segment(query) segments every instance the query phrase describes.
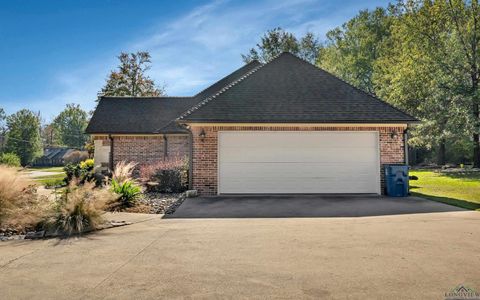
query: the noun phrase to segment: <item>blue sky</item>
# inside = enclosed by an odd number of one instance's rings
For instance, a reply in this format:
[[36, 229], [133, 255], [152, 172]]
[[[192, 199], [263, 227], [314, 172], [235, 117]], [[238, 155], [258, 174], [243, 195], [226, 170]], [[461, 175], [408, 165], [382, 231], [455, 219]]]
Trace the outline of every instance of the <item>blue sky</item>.
[[174, 96], [191, 95], [242, 65], [241, 54], [254, 46], [265, 31], [279, 26], [298, 35], [311, 31], [323, 39], [328, 30], [340, 25], [355, 15], [359, 10], [387, 5], [388, 1], [376, 0], [291, 0], [218, 1], [88, 0], [61, 0], [57, 1], [19, 0], [10, 0], [0, 2], [0, 104], [9, 114], [23, 108], [40, 111], [45, 121], [49, 121], [68, 103], [78, 103], [86, 110], [93, 110], [97, 93], [103, 85], [108, 74], [117, 64], [116, 56], [122, 51], [130, 52], [147, 49], [152, 55], [152, 68], [148, 74], [159, 84], [165, 85], [167, 94]]

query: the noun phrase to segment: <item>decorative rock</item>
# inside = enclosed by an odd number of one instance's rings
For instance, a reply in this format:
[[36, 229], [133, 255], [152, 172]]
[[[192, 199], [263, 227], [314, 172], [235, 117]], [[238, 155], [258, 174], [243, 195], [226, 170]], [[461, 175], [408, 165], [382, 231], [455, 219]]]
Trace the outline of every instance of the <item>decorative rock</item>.
[[110, 224], [114, 227], [116, 227], [128, 225], [132, 224], [131, 222], [121, 221], [111, 221]]
[[39, 239], [44, 237], [45, 233], [45, 232], [43, 229], [42, 231], [32, 232], [27, 232], [26, 236], [25, 234], [25, 239]]
[[185, 193], [178, 194], [172, 193], [154, 193], [150, 192], [145, 194], [145, 196], [138, 200], [140, 203], [149, 207], [151, 213], [160, 214], [171, 214], [182, 204], [185, 199]]
[[187, 190], [185, 193], [186, 197], [189, 198], [193, 198], [198, 196], [198, 191], [196, 190]]
[[148, 182], [147, 181], [146, 186], [147, 191], [152, 192], [156, 190], [156, 189], [159, 185], [159, 183], [157, 182]]

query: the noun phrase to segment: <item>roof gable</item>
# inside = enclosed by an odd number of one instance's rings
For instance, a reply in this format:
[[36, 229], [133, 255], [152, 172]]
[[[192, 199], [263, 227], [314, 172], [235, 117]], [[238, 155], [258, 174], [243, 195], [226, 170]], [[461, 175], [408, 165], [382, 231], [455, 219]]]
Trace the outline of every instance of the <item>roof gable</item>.
[[147, 134], [170, 133], [184, 133], [188, 132], [185, 128], [179, 125], [176, 120], [180, 115], [192, 107], [212, 94], [218, 93], [221, 89], [230, 84], [246, 73], [260, 65], [257, 60], [247, 64], [208, 87], [193, 97], [101, 97], [87, 128], [85, 133], [96, 134]]
[[187, 131], [178, 125], [170, 127], [168, 132], [161, 130], [168, 125], [184, 111], [198, 102], [197, 100], [191, 97], [144, 97], [140, 98], [130, 97], [102, 97], [98, 104], [86, 130], [87, 133], [105, 134], [109, 134], [113, 133], [118, 134], [161, 133], [183, 133]]
[[358, 89], [323, 70], [289, 53], [283, 53], [268, 63], [257, 67], [219, 93], [200, 103], [179, 118], [184, 122], [250, 122], [269, 123], [273, 122], [284, 123], [370, 123], [376, 122], [383, 123], [389, 122], [396, 123], [412, 122], [417, 120], [383, 101]]

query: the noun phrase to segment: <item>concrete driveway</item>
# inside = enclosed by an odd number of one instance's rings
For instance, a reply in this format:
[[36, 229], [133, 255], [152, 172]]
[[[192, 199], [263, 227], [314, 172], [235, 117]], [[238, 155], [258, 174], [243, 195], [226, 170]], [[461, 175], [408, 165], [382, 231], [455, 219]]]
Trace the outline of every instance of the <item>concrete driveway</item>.
[[77, 239], [63, 240], [0, 242], [0, 299], [125, 299], [240, 298], [359, 299], [444, 299], [444, 294], [460, 283], [480, 291], [480, 213], [469, 211], [449, 211], [443, 212], [390, 215], [367, 217], [329, 218], [152, 218], [133, 225], [106, 230]]
[[424, 213], [456, 211], [463, 211], [463, 209], [417, 197], [411, 197], [397, 198], [366, 194], [352, 195], [347, 195], [234, 195], [187, 199], [171, 218], [267, 218], [290, 217], [356, 217]]

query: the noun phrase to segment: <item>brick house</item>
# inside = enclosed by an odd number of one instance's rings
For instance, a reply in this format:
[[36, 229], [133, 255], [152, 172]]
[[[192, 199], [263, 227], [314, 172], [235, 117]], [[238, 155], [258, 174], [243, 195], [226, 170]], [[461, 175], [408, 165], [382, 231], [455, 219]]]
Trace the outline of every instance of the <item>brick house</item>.
[[196, 95], [191, 97], [126, 98], [102, 97], [87, 129], [95, 141], [95, 160], [98, 167], [108, 167], [119, 161], [126, 160], [146, 164], [173, 156], [185, 156], [190, 157], [191, 187], [198, 190], [201, 195], [232, 193], [383, 193], [383, 164], [405, 164], [407, 160], [405, 149], [408, 125], [417, 122], [415, 118], [327, 73], [289, 53], [283, 53], [264, 65], [255, 61], [237, 70]]

